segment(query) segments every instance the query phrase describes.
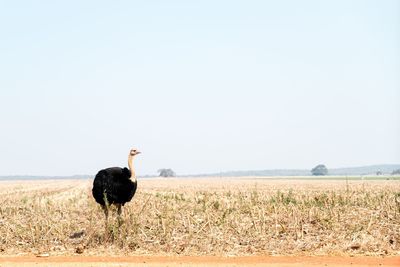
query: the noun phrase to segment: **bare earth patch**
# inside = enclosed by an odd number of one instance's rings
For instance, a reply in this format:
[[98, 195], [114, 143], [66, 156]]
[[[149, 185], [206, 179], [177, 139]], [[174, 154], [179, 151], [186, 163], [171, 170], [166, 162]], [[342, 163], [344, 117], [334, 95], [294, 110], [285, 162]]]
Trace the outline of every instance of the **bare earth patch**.
[[274, 257], [268, 256], [221, 257], [215, 256], [140, 256], [118, 257], [82, 256], [63, 256], [44, 258], [26, 256], [24, 257], [0, 257], [0, 262], [1, 266], [24, 266], [28, 267], [33, 266], [105, 266], [177, 266], [259, 266], [285, 267], [308, 266], [350, 266], [354, 267], [369, 266], [400, 266], [400, 257], [343, 257], [327, 256], [323, 257], [297, 256], [278, 256]]

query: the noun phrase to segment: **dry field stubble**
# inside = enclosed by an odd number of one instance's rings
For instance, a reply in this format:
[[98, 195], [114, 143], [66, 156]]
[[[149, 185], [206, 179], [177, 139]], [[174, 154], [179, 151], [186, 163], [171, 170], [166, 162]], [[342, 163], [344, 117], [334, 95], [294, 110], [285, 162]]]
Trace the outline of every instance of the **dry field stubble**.
[[91, 197], [91, 181], [86, 180], [32, 181], [0, 182], [0, 193], [2, 204], [0, 208], [0, 255], [31, 254], [69, 255], [82, 252], [87, 255], [135, 255], [139, 254], [176, 255], [300, 255], [399, 255], [400, 247], [400, 181], [307, 181], [256, 179], [217, 179], [139, 179], [139, 187], [134, 199], [123, 208], [123, 224], [119, 227], [114, 213], [105, 229], [103, 212]]

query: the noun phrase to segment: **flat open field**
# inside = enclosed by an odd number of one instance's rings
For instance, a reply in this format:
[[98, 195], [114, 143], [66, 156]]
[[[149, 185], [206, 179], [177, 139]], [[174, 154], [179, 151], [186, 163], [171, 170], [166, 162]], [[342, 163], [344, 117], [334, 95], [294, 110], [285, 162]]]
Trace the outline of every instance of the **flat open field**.
[[0, 208], [0, 256], [4, 259], [9, 256], [31, 257], [40, 255], [46, 258], [71, 256], [82, 257], [113, 256], [131, 256], [185, 257], [210, 256], [231, 258], [241, 256], [269, 257], [274, 256], [330, 256], [355, 256], [384, 257], [396, 261], [400, 255], [400, 181], [373, 181], [293, 180], [205, 178], [175, 179], [139, 179], [138, 190], [132, 202], [123, 207], [122, 222], [120, 226], [114, 212], [106, 226], [103, 212], [91, 196], [91, 180], [0, 181], [0, 192], [2, 204]]

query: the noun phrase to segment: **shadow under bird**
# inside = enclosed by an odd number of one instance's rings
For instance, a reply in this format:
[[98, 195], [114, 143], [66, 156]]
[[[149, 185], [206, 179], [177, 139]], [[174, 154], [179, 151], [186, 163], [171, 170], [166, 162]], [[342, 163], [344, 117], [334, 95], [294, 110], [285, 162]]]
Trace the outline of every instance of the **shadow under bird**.
[[108, 219], [108, 212], [110, 205], [114, 204], [118, 210], [118, 216], [120, 216], [122, 212], [122, 207], [127, 202], [131, 201], [137, 189], [137, 181], [133, 165], [133, 158], [142, 152], [135, 149], [131, 149], [128, 158], [128, 168], [113, 167], [100, 170], [95, 177], [92, 190], [92, 194], [98, 204], [99, 203], [102, 207], [106, 217], [106, 224]]

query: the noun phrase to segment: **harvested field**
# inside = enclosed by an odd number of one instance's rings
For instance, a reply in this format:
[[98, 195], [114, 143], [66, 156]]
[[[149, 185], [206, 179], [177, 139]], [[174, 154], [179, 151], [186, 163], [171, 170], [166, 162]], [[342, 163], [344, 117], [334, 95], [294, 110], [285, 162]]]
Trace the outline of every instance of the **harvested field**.
[[72, 255], [76, 254], [91, 255], [182, 255], [191, 256], [206, 255], [229, 256], [270, 255], [351, 255], [375, 256], [379, 255], [398, 256], [400, 249], [400, 181], [346, 181], [246, 179], [195, 178], [167, 179], [139, 179], [139, 186], [135, 198], [123, 208], [123, 224], [119, 227], [114, 213], [106, 228], [104, 222], [104, 214], [91, 195], [91, 181], [85, 180], [30, 181], [0, 182], [0, 194], [2, 198], [0, 209], [0, 255]]

